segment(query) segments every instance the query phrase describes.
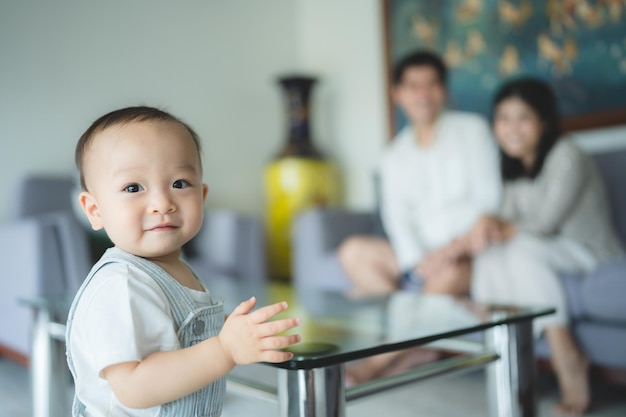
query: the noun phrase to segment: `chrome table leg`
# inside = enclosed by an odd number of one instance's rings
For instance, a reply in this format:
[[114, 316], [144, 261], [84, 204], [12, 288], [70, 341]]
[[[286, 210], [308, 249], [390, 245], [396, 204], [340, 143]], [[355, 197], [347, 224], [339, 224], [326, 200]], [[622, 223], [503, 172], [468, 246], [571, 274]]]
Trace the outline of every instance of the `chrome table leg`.
[[62, 331], [63, 326], [55, 326], [51, 319], [50, 312], [44, 308], [37, 308], [34, 324], [30, 367], [33, 411], [33, 417], [54, 417], [67, 415], [69, 411], [67, 400], [69, 385], [69, 376], [64, 353], [64, 344], [62, 340], [57, 340], [52, 333]]
[[278, 369], [278, 391], [279, 417], [345, 417], [344, 364], [307, 370], [294, 370]]
[[534, 344], [532, 329], [532, 320], [505, 325], [499, 325], [485, 332], [486, 344], [490, 347], [500, 356], [500, 360], [496, 361], [488, 366], [486, 371], [487, 383], [487, 391], [490, 417], [533, 417], [537, 416], [535, 377]]

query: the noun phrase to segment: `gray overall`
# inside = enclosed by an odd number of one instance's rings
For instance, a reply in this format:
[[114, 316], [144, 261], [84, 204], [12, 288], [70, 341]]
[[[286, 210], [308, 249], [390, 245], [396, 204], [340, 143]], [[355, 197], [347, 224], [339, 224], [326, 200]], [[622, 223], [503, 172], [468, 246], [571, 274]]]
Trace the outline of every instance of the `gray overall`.
[[[72, 323], [78, 301], [82, 296], [85, 289], [96, 273], [105, 265], [111, 263], [121, 263], [133, 266], [152, 277], [166, 295], [177, 333], [181, 348], [186, 348], [218, 334], [224, 322], [224, 314], [223, 305], [221, 301], [210, 306], [198, 307], [182, 286], [161, 268], [152, 262], [114, 248], [108, 250], [93, 268], [75, 297], [68, 316], [66, 340], [68, 365], [75, 379], [75, 372], [69, 345], [69, 339], [72, 329]], [[211, 384], [187, 396], [169, 403], [162, 405], [158, 416], [163, 417], [215, 417], [220, 415], [225, 391], [225, 381], [223, 377]], [[89, 411], [75, 396], [72, 411], [74, 417], [89, 415]]]

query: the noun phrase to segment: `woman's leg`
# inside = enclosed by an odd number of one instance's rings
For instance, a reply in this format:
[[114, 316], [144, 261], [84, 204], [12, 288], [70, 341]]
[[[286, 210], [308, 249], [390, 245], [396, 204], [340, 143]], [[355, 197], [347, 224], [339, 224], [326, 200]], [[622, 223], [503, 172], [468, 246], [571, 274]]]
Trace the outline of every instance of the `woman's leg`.
[[584, 269], [589, 260], [578, 255], [577, 250], [571, 250], [571, 245], [565, 242], [540, 238], [528, 235], [520, 235], [506, 244], [490, 248], [478, 257], [475, 263], [472, 292], [482, 301], [509, 303], [523, 305], [536, 305], [555, 306], [557, 313], [534, 321], [534, 331], [537, 336], [544, 332], [551, 348], [551, 356], [559, 383], [562, 399], [557, 407], [560, 412], [578, 416], [588, 407], [590, 400], [589, 384], [587, 378], [587, 360], [576, 344], [568, 327], [567, 305], [558, 272], [567, 268], [571, 270]]
[[521, 304], [552, 306], [556, 308], [556, 313], [539, 319], [534, 322], [535, 332], [538, 336], [547, 326], [567, 326], [569, 322], [569, 313], [567, 299], [561, 282], [560, 273], [567, 272], [574, 273], [588, 271], [595, 263], [593, 257], [584, 248], [569, 240], [561, 238], [545, 238], [527, 234], [520, 234], [505, 245], [507, 270], [510, 275], [512, 290], [515, 294], [514, 302]]
[[343, 242], [338, 251], [339, 262], [348, 276], [355, 285], [357, 294], [386, 294], [397, 290], [400, 271], [393, 251], [388, 241], [384, 239], [370, 236], [353, 236]]
[[559, 385], [561, 400], [556, 407], [557, 411], [570, 415], [582, 415], [590, 404], [590, 391], [588, 377], [588, 361], [576, 343], [568, 326], [569, 317], [566, 298], [560, 281], [559, 272], [567, 270], [572, 271], [585, 270], [589, 264], [589, 259], [581, 253], [567, 241], [556, 239], [544, 239], [530, 235], [521, 235], [510, 244], [508, 253], [510, 266], [516, 272], [512, 274], [514, 281], [512, 288], [515, 292], [519, 304], [551, 305], [556, 307], [556, 313], [536, 320], [534, 330], [537, 335], [544, 333], [551, 350], [551, 358]]
[[574, 340], [568, 327], [564, 326], [553, 326], [545, 328], [545, 334], [551, 350], [552, 356], [552, 361], [557, 377], [561, 394], [561, 401], [556, 407], [558, 411], [564, 414], [576, 416], [581, 415], [587, 410], [590, 402], [590, 391], [588, 377], [588, 360], [578, 347]]

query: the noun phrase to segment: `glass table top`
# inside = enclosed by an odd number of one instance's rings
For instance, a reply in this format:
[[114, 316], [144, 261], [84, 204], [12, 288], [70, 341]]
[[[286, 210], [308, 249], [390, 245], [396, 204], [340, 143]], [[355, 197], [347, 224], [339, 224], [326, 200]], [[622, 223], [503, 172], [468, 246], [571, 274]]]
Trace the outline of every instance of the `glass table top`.
[[[531, 320], [538, 317], [551, 314], [555, 311], [553, 307], [522, 307], [487, 305], [443, 295], [422, 295], [407, 291], [402, 291], [383, 297], [364, 299], [356, 299], [340, 293], [319, 291], [311, 289], [293, 296], [289, 309], [283, 316], [297, 315], [302, 318], [302, 324], [295, 331], [302, 335], [301, 343], [288, 349], [295, 354], [294, 359], [274, 366], [289, 369], [308, 369], [351, 361], [379, 354], [423, 345], [439, 340], [475, 333], [499, 325]], [[289, 294], [290, 289], [275, 286], [270, 293], [280, 294], [281, 290]]]
[[[214, 299], [223, 299], [227, 315], [241, 302], [253, 295], [257, 297], [257, 307], [283, 300], [289, 302], [289, 309], [276, 318], [295, 316], [302, 318], [301, 326], [291, 331], [301, 334], [302, 342], [288, 349], [296, 354], [291, 360], [271, 366], [287, 369], [309, 369], [343, 363], [379, 354], [427, 344], [439, 340], [475, 333], [498, 325], [524, 321], [551, 314], [555, 311], [553, 307], [521, 307], [486, 305], [442, 295], [421, 295], [413, 292], [403, 291], [382, 297], [366, 298], [356, 298], [345, 294], [312, 288], [296, 290], [286, 283], [259, 284], [241, 283], [226, 277], [216, 277], [205, 282]], [[69, 297], [46, 297], [21, 301], [32, 307], [49, 311], [53, 321], [64, 324], [71, 301]]]

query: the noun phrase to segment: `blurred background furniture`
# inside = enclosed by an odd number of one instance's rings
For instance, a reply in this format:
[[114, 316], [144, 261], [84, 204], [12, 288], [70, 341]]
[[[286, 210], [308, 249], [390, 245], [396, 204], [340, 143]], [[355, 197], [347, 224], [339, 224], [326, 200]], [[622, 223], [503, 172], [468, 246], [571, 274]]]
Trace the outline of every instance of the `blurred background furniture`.
[[[72, 297], [86, 276], [91, 266], [109, 244], [104, 234], [91, 231], [85, 222], [80, 222], [75, 204], [76, 192], [74, 177], [68, 176], [50, 176], [37, 175], [24, 178], [16, 187], [16, 200], [9, 220], [0, 224], [0, 262], [3, 266], [0, 281], [0, 353], [26, 364], [30, 353], [33, 313], [19, 301], [41, 297]], [[184, 249], [184, 257], [211, 290], [211, 277], [217, 274], [239, 281], [244, 281], [258, 284], [266, 280], [265, 242], [260, 221], [254, 218], [226, 210], [207, 211], [202, 229]]]
[[[576, 337], [593, 363], [599, 365], [626, 369], [626, 297], [626, 260], [618, 260], [611, 264], [603, 265], [583, 279], [579, 276], [567, 275], [562, 280], [568, 299], [573, 327]], [[308, 288], [320, 286], [335, 290], [347, 290], [352, 285], [338, 263], [337, 248], [344, 239], [355, 234], [373, 234], [379, 224], [375, 213], [358, 213], [344, 210], [314, 209], [302, 213], [295, 221], [292, 234], [294, 283], [299, 293], [306, 293]], [[616, 228], [622, 241], [626, 243], [626, 194], [623, 189], [626, 179], [626, 149], [592, 155], [605, 182]], [[536, 346], [538, 357], [550, 356], [546, 340], [539, 340]]]

